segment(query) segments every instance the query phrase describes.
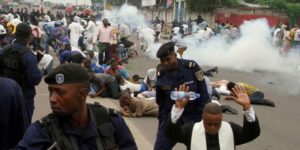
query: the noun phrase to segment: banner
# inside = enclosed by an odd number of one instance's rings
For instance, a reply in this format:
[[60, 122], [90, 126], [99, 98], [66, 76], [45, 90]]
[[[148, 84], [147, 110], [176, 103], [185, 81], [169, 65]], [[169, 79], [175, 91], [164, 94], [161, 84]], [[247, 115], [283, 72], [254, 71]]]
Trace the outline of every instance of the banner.
[[142, 0], [142, 6], [151, 6], [156, 5], [156, 0]]

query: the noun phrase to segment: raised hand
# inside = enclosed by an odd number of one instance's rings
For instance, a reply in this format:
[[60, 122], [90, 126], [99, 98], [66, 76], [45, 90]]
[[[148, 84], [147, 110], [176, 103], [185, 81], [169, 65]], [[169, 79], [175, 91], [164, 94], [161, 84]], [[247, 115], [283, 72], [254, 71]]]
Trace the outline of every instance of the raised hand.
[[[189, 100], [189, 97], [184, 97], [186, 98], [176, 100], [175, 102], [175, 106], [178, 108], [183, 109], [185, 107]], [[184, 84], [183, 84], [179, 86], [179, 89], [176, 88], [175, 91], [183, 91], [187, 93], [189, 91], [189, 87]]]
[[232, 92], [232, 96], [229, 96], [225, 97], [225, 100], [233, 100], [243, 107], [244, 110], [248, 110], [250, 106], [251, 106], [249, 97], [246, 92], [245, 88], [237, 85], [233, 88]]

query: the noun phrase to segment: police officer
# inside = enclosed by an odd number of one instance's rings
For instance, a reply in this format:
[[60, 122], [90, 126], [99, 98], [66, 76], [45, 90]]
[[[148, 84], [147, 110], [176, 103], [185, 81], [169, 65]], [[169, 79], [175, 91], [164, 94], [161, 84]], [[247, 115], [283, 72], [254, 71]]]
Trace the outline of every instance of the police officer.
[[22, 137], [26, 129], [29, 125], [28, 118], [26, 111], [25, 112], [24, 98], [23, 94], [19, 85], [14, 80], [6, 78], [1, 78], [0, 76], [0, 114], [1, 118], [0, 125], [1, 129], [0, 140], [0, 149], [2, 150], [6, 150], [14, 148]]
[[190, 91], [193, 91], [200, 94], [200, 97], [193, 101], [190, 101], [183, 113], [181, 119], [181, 123], [195, 122], [201, 120], [202, 110], [206, 103], [210, 102], [210, 98], [208, 93], [204, 79], [204, 73], [195, 61], [182, 59], [178, 59], [174, 50], [174, 42], [167, 42], [160, 47], [157, 53], [157, 56], [160, 60], [160, 69], [158, 70], [158, 74], [156, 86], [156, 100], [159, 107], [159, 113], [158, 117], [159, 123], [158, 129], [157, 136], [154, 148], [156, 150], [171, 150], [176, 143], [169, 140], [165, 135], [165, 126], [170, 114], [174, 101], [170, 99], [170, 95], [171, 91], [175, 91], [175, 88], [179, 88], [180, 85], [184, 84], [188, 86]]
[[27, 112], [29, 117], [31, 118], [33, 114], [34, 108], [34, 98], [36, 93], [35, 86], [39, 84], [42, 78], [41, 72], [38, 68], [38, 62], [36, 56], [27, 46], [30, 42], [32, 38], [32, 31], [29, 25], [24, 23], [20, 23], [16, 28], [15, 39], [12, 44], [9, 44], [0, 50], [0, 73], [3, 77], [7, 77], [12, 79], [16, 81], [21, 87], [25, 98], [25, 103]]
[[16, 149], [28, 149], [32, 150], [43, 149], [79, 150], [97, 149], [100, 150], [116, 150], [121, 149], [136, 150], [137, 148], [136, 144], [132, 135], [123, 118], [118, 115], [115, 110], [106, 108], [100, 105], [96, 105], [86, 104], [86, 100], [88, 93], [89, 78], [88, 73], [85, 69], [78, 64], [69, 63], [71, 64], [63, 64], [52, 70], [52, 72], [43, 80], [48, 84], [48, 88], [50, 93], [50, 102], [52, 113], [30, 125], [21, 141], [17, 145]]

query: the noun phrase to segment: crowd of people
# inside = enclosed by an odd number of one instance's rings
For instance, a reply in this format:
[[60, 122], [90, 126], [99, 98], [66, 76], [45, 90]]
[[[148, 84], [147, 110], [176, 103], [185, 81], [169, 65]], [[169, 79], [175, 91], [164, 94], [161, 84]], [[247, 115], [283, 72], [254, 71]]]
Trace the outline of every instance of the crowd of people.
[[[125, 149], [136, 150], [137, 146], [131, 133], [122, 116], [127, 117], [135, 117], [150, 116], [158, 118], [158, 125], [157, 136], [154, 147], [155, 150], [170, 150], [178, 142], [184, 143], [188, 149], [232, 149], [236, 146], [250, 141], [259, 136], [260, 132], [258, 120], [251, 104], [260, 104], [275, 107], [274, 102], [264, 98], [264, 94], [255, 87], [244, 83], [236, 83], [228, 81], [219, 81], [211, 82], [208, 77], [213, 77], [214, 73], [218, 73], [217, 66], [204, 72], [195, 61], [184, 59], [183, 54], [187, 49], [187, 45], [182, 42], [183, 37], [193, 32], [192, 21], [188, 21], [188, 25], [180, 27], [176, 21], [173, 26], [171, 41], [161, 45], [156, 55], [160, 62], [156, 67], [148, 69], [144, 78], [136, 74], [131, 77], [124, 65], [132, 57], [138, 54], [134, 43], [129, 40], [133, 33], [128, 24], [119, 24], [114, 26], [109, 22], [109, 18], [103, 18], [101, 22], [93, 16], [86, 18], [80, 17], [75, 14], [67, 17], [60, 12], [56, 17], [49, 12], [45, 14], [34, 11], [33, 18], [25, 19], [23, 10], [14, 12], [12, 9], [9, 13], [1, 16], [0, 35], [1, 40], [0, 59], [0, 107], [5, 118], [1, 125], [8, 129], [12, 126], [19, 130], [11, 131], [6, 129], [1, 136], [0, 149]], [[52, 113], [31, 124], [34, 110], [35, 87], [40, 84], [43, 75], [49, 91], [49, 97]], [[210, 29], [205, 21], [199, 16], [195, 22], [199, 28], [196, 33], [203, 32], [205, 36], [200, 38], [204, 41], [215, 33], [226, 34], [232, 38], [237, 38], [239, 28], [225, 24], [216, 24], [214, 29]], [[222, 113], [228, 112], [236, 115], [238, 111], [227, 105], [220, 105], [220, 95], [225, 95], [225, 99], [234, 101], [243, 107], [245, 119], [243, 127], [233, 123], [222, 122]], [[121, 110], [110, 109], [98, 104], [86, 104], [87, 97], [93, 98], [100, 97], [107, 97], [119, 101]], [[188, 96], [179, 97], [175, 100], [171, 100], [170, 93], [175, 91], [187, 93], [193, 91], [201, 96], [190, 102]], [[165, 23], [158, 19], [154, 22], [156, 34], [152, 34], [157, 43]], [[57, 58], [59, 64], [53, 69], [54, 62]]]

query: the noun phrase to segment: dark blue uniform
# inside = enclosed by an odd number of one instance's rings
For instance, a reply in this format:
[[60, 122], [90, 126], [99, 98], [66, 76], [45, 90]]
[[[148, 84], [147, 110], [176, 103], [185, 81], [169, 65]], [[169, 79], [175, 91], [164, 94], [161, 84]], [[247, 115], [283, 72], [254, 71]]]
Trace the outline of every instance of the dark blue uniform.
[[0, 148], [1, 150], [5, 150], [14, 148], [22, 137], [26, 129], [29, 125], [30, 124], [29, 119], [25, 110], [24, 99], [24, 97], [20, 87], [15, 81], [10, 79], [4, 78], [0, 78], [0, 114], [1, 118], [0, 125]]
[[[36, 57], [30, 50], [23, 55], [23, 62], [26, 69], [26, 72], [24, 72], [27, 76], [27, 86], [23, 89], [23, 93], [25, 97], [25, 104], [28, 115], [31, 118], [33, 114], [34, 108], [34, 98], [36, 94], [35, 87], [35, 86], [39, 84], [42, 78], [42, 75], [39, 69], [38, 68], [38, 62]], [[18, 41], [17, 40], [12, 44], [12, 48], [15, 49], [21, 49], [22, 47], [26, 47], [26, 45], [24, 42]], [[1, 56], [3, 52], [0, 49], [0, 54]]]
[[193, 91], [200, 94], [200, 98], [197, 99], [188, 103], [182, 115], [181, 120], [183, 124], [190, 122], [197, 122], [201, 120], [202, 116], [202, 110], [205, 104], [211, 101], [209, 94], [208, 94], [206, 85], [204, 80], [204, 76], [203, 72], [196, 62], [190, 60], [178, 59], [178, 69], [174, 71], [160, 71], [160, 75], [157, 77], [156, 90], [156, 100], [159, 107], [159, 116], [158, 114], [159, 125], [157, 135], [157, 137], [154, 148], [156, 150], [167, 150], [171, 149], [176, 143], [170, 141], [165, 135], [165, 127], [166, 123], [170, 116], [170, 114], [173, 104], [175, 104], [175, 101], [171, 100], [170, 95], [171, 91], [175, 91], [175, 88], [179, 88], [179, 85], [184, 84], [188, 86], [190, 91]]
[[[62, 126], [65, 134], [75, 137], [77, 143], [80, 150], [93, 150], [97, 149], [95, 138], [98, 133], [97, 127], [90, 117], [90, 112], [89, 115], [89, 122], [87, 127], [79, 129], [80, 128], [74, 128], [68, 123], [66, 119], [58, 119]], [[46, 128], [41, 126], [41, 123], [35, 122], [29, 127], [24, 136], [22, 140], [21, 140], [16, 148], [17, 150], [21, 149], [36, 150], [43, 150], [48, 148], [54, 143], [49, 136]], [[138, 150], [133, 137], [130, 131], [123, 118], [118, 116], [114, 116], [110, 117], [110, 121], [115, 128], [115, 135], [114, 135], [116, 143], [121, 150]]]

